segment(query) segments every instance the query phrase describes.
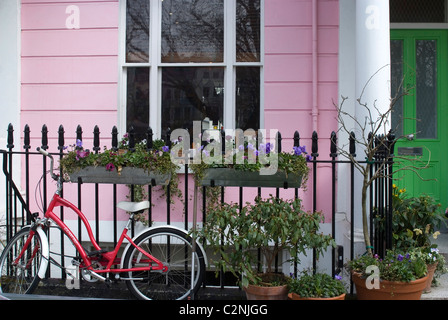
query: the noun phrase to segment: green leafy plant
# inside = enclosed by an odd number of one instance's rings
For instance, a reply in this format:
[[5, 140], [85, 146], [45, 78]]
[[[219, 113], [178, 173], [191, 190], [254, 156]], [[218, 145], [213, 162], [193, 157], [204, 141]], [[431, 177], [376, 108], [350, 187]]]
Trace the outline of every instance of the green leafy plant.
[[135, 150], [131, 151], [127, 149], [123, 149], [123, 151], [108, 149], [104, 147], [103, 151], [96, 153], [84, 148], [81, 140], [78, 140], [75, 145], [71, 145], [71, 150], [59, 161], [64, 174], [69, 174], [86, 167], [91, 166], [104, 166], [106, 171], [116, 171], [119, 175], [123, 167], [133, 167], [142, 168], [146, 171], [152, 171], [160, 173], [169, 173], [176, 172], [177, 166], [171, 162], [170, 153], [168, 147], [160, 149], [155, 149], [147, 150], [144, 143], [135, 144]]
[[260, 251], [266, 266], [265, 273], [272, 273], [275, 257], [284, 250], [288, 250], [292, 261], [299, 261], [299, 254], [306, 254], [306, 249], [314, 249], [317, 256], [323, 253], [325, 248], [336, 245], [331, 236], [319, 232], [319, 226], [323, 219], [323, 215], [318, 212], [311, 213], [303, 211], [300, 199], [284, 200], [272, 196], [266, 199], [256, 198], [253, 204], [248, 203], [240, 209], [239, 204], [229, 204], [225, 203], [220, 206], [213, 207], [208, 213], [202, 229], [197, 231], [199, 238], [205, 241], [208, 247], [212, 248], [217, 258], [212, 260], [216, 267], [231, 272], [236, 276], [243, 275], [241, 286], [245, 287], [249, 284], [260, 284], [262, 280], [258, 266], [258, 259], [257, 252]]
[[418, 247], [411, 249], [410, 252], [411, 256], [421, 258], [425, 262], [427, 266], [430, 265], [437, 264], [434, 275], [433, 281], [436, 285], [439, 277], [443, 274], [447, 273], [448, 269], [446, 266], [446, 262], [445, 258], [439, 251], [436, 244], [429, 245], [431, 246]]
[[294, 293], [298, 294], [301, 298], [329, 298], [339, 296], [346, 293], [346, 289], [344, 285], [339, 276], [335, 276], [334, 278], [327, 274], [323, 273], [318, 273], [304, 272], [303, 274], [296, 278], [293, 276], [288, 284], [290, 293]]
[[446, 219], [440, 211], [440, 204], [435, 202], [434, 198], [428, 195], [421, 195], [417, 197], [408, 197], [405, 189], [401, 189], [393, 184], [393, 208], [392, 225], [394, 246], [403, 249], [415, 247], [427, 247], [431, 245], [431, 238], [436, 239], [439, 233], [437, 230], [442, 224], [446, 223]]
[[397, 250], [388, 250], [384, 258], [382, 259], [377, 255], [364, 255], [358, 258], [348, 262], [347, 267], [350, 271], [358, 273], [365, 278], [371, 275], [368, 267], [372, 266], [376, 266], [381, 280], [407, 282], [413, 281], [419, 279], [425, 276], [427, 272], [427, 267], [425, 261], [421, 256], [413, 255], [410, 253]]

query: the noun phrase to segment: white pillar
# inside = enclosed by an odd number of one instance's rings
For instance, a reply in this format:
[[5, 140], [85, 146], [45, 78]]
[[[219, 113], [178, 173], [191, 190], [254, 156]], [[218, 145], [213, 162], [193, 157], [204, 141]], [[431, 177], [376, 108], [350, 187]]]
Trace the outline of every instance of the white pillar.
[[[9, 123], [12, 123], [14, 127], [14, 143], [16, 151], [21, 148], [20, 138], [20, 134], [23, 129], [20, 128], [20, 28], [20, 0], [0, 0], [0, 37], [1, 41], [0, 52], [0, 108], [2, 115], [0, 118], [0, 149], [6, 149], [7, 141], [7, 131]], [[4, 223], [5, 203], [5, 197], [6, 193], [5, 186], [5, 177], [2, 171], [0, 174], [0, 225]], [[20, 158], [15, 157], [14, 160], [14, 180], [20, 186]], [[0, 240], [4, 235], [0, 231]], [[0, 165], [2, 165], [2, 159], [0, 159]]]
[[[390, 34], [389, 11], [389, 0], [356, 0], [356, 99], [361, 98], [360, 103], [366, 104], [374, 116], [376, 114], [375, 107], [381, 112], [385, 112], [389, 108], [390, 98]], [[363, 106], [356, 105], [356, 116], [359, 121], [363, 121], [368, 114]]]
[[[345, 112], [356, 117], [357, 121], [363, 122], [368, 113], [365, 108], [360, 106], [356, 100], [361, 97], [361, 102], [366, 104], [375, 115], [376, 112], [374, 105], [383, 113], [389, 107], [390, 99], [390, 37], [389, 14], [389, 0], [340, 0], [340, 13], [339, 88], [339, 95], [349, 98], [344, 103], [343, 108]], [[350, 215], [350, 165], [338, 165], [337, 191], [337, 234], [346, 234], [337, 240], [348, 250], [344, 253], [346, 259], [350, 254], [349, 248], [350, 226], [352, 222]], [[355, 217], [354, 226], [355, 253], [359, 251], [364, 252], [365, 248], [363, 244], [361, 212], [361, 197], [360, 186], [361, 178], [358, 174], [355, 178], [354, 213]], [[355, 132], [356, 136], [360, 137], [361, 132], [354, 120], [347, 116], [344, 120], [347, 129]], [[338, 146], [348, 151], [348, 134], [342, 130], [338, 134]], [[357, 159], [364, 160], [365, 155], [363, 150], [357, 145]], [[359, 173], [355, 168], [355, 174]]]
[[[20, 55], [20, 0], [2, 0], [0, 3], [0, 39], [2, 39], [2, 44], [0, 48], [0, 86], [1, 90], [0, 109], [2, 113], [0, 120], [0, 135], [1, 143], [0, 148], [5, 150], [6, 146], [5, 141], [7, 134], [7, 128], [9, 123], [13, 124], [17, 138], [20, 137], [19, 119], [20, 109], [20, 93], [19, 95], [20, 75], [19, 61]], [[17, 144], [20, 141], [16, 140]]]

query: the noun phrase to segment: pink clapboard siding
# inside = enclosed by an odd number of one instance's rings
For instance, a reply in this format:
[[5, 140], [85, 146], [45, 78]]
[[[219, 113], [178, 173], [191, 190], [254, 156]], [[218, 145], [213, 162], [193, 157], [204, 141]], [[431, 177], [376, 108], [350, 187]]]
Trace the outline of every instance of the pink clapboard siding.
[[[31, 130], [31, 146], [40, 146], [41, 129], [44, 124], [48, 127], [50, 151], [56, 151], [57, 143], [57, 132], [60, 125], [64, 125], [66, 146], [74, 143], [77, 125], [82, 126], [86, 145], [91, 146], [94, 126], [99, 125], [102, 136], [101, 145], [110, 145], [110, 134], [113, 126], [117, 124], [118, 85], [119, 15], [119, 0], [94, 1], [78, 0], [69, 1], [63, 0], [21, 0], [21, 119], [22, 127], [28, 124]], [[67, 21], [74, 12], [70, 6], [75, 6], [79, 11], [79, 28], [73, 28]], [[94, 201], [91, 186], [85, 185], [83, 189], [83, 199], [88, 203]], [[101, 204], [102, 212], [109, 212], [103, 218], [110, 221], [111, 204], [105, 199]], [[67, 184], [65, 195], [69, 198], [76, 193], [76, 188]], [[94, 211], [85, 207], [88, 218], [93, 218]], [[41, 172], [41, 165], [37, 163], [34, 171], [32, 167], [30, 172]], [[31, 175], [31, 185], [35, 185], [39, 177]], [[107, 186], [101, 188], [106, 192]]]
[[[61, 123], [66, 129], [67, 137], [74, 136], [73, 130], [79, 124], [83, 125], [85, 131], [93, 131], [93, 124], [97, 124], [109, 132], [117, 120], [118, 60], [118, 0], [101, 1], [29, 0], [22, 0], [21, 13], [21, 73], [21, 102], [22, 124], [27, 124], [32, 128], [40, 128], [44, 123], [49, 127], [50, 139], [57, 136], [56, 131]], [[70, 6], [75, 6], [79, 13], [79, 28], [72, 28], [66, 22], [73, 13]], [[35, 130], [31, 137], [38, 138], [39, 131]]]
[[[82, 124], [86, 144], [90, 145], [94, 126], [99, 125], [103, 139], [100, 145], [109, 145], [110, 131], [117, 122], [119, 84], [118, 80], [119, 26], [119, 0], [21, 0], [21, 7], [21, 114], [22, 128], [26, 123], [31, 127], [32, 145], [39, 145], [41, 125], [46, 124], [49, 130], [49, 142], [53, 152], [57, 144], [57, 132], [59, 125], [63, 123], [66, 134], [66, 144], [73, 144], [77, 125]], [[291, 148], [294, 131], [299, 130], [302, 144], [311, 150], [311, 136], [313, 129], [318, 132], [320, 140], [319, 150], [320, 158], [328, 159], [330, 132], [337, 129], [333, 101], [337, 101], [338, 83], [338, 22], [339, 0], [265, 0], [264, 31], [264, 84], [263, 93], [264, 125], [266, 129], [280, 129], [284, 140], [284, 150]], [[326, 173], [327, 168], [321, 168], [318, 180], [318, 209], [325, 213], [327, 222], [331, 222], [329, 203], [330, 191]], [[67, 7], [75, 5], [80, 9], [80, 29], [70, 29], [66, 28]], [[300, 192], [308, 208], [312, 194], [309, 190]], [[160, 203], [162, 209], [155, 211], [155, 218], [165, 215], [164, 203]], [[110, 201], [100, 206], [108, 212], [112, 205]], [[245, 200], [254, 199], [249, 190]], [[85, 187], [86, 197], [90, 196], [89, 187]], [[226, 198], [238, 193], [229, 191]], [[175, 220], [183, 221], [182, 213]], [[106, 220], [110, 220], [111, 216], [102, 216]], [[273, 190], [265, 190], [267, 195]], [[313, 16], [314, 8], [318, 9]]]
[[[265, 0], [265, 49], [264, 104], [265, 128], [280, 129], [282, 134], [284, 149], [291, 148], [293, 135], [296, 130], [300, 133], [301, 143], [307, 147], [309, 153], [311, 149], [311, 136], [314, 129], [319, 134], [319, 159], [328, 159], [330, 146], [329, 139], [331, 132], [337, 130], [336, 114], [333, 101], [337, 101], [338, 91], [338, 61], [339, 1], [335, 0]], [[329, 167], [322, 166], [317, 177], [317, 209], [323, 211], [326, 217], [326, 222], [331, 222], [331, 192], [329, 179], [331, 172]], [[313, 182], [310, 175], [308, 190], [300, 193], [307, 208], [311, 208], [312, 191], [310, 187]], [[314, 110], [316, 117], [312, 116]]]

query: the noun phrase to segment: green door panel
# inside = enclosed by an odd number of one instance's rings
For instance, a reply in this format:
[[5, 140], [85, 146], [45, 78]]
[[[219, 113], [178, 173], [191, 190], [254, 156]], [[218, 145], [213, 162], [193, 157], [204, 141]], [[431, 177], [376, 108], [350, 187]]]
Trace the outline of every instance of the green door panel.
[[422, 170], [404, 170], [397, 173], [395, 183], [401, 188], [405, 188], [410, 195], [418, 196], [423, 193], [433, 196], [441, 203], [443, 208], [448, 207], [448, 172], [447, 168], [448, 120], [448, 40], [448, 30], [391, 30], [391, 96], [408, 91], [396, 105], [392, 115], [392, 127], [400, 138], [395, 148], [396, 162], [395, 168], [404, 168], [414, 164], [418, 167], [428, 166]]

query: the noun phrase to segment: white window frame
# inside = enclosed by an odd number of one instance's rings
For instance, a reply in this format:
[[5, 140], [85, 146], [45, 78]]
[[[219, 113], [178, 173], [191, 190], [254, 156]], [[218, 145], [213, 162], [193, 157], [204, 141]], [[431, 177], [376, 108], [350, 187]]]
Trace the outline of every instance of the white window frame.
[[[119, 61], [118, 94], [118, 132], [126, 133], [126, 129], [127, 67], [150, 67], [149, 80], [150, 84], [149, 111], [150, 116], [149, 125], [153, 131], [155, 139], [161, 138], [162, 119], [161, 112], [161, 104], [162, 83], [161, 78], [162, 68], [167, 66], [174, 67], [192, 67], [192, 63], [162, 63], [160, 55], [161, 32], [161, 14], [162, 0], [150, 0], [150, 24], [149, 63], [126, 63], [126, 0], [119, 0], [119, 52], [118, 57]], [[224, 86], [231, 89], [225, 90], [223, 112], [223, 122], [226, 129], [235, 129], [235, 119], [236, 115], [235, 102], [235, 88], [236, 66], [260, 66], [260, 129], [264, 128], [264, 34], [264, 0], [260, 1], [260, 62], [236, 62], [235, 46], [236, 22], [236, 0], [224, 0], [224, 63], [194, 63], [194, 67], [225, 67], [224, 80]]]

